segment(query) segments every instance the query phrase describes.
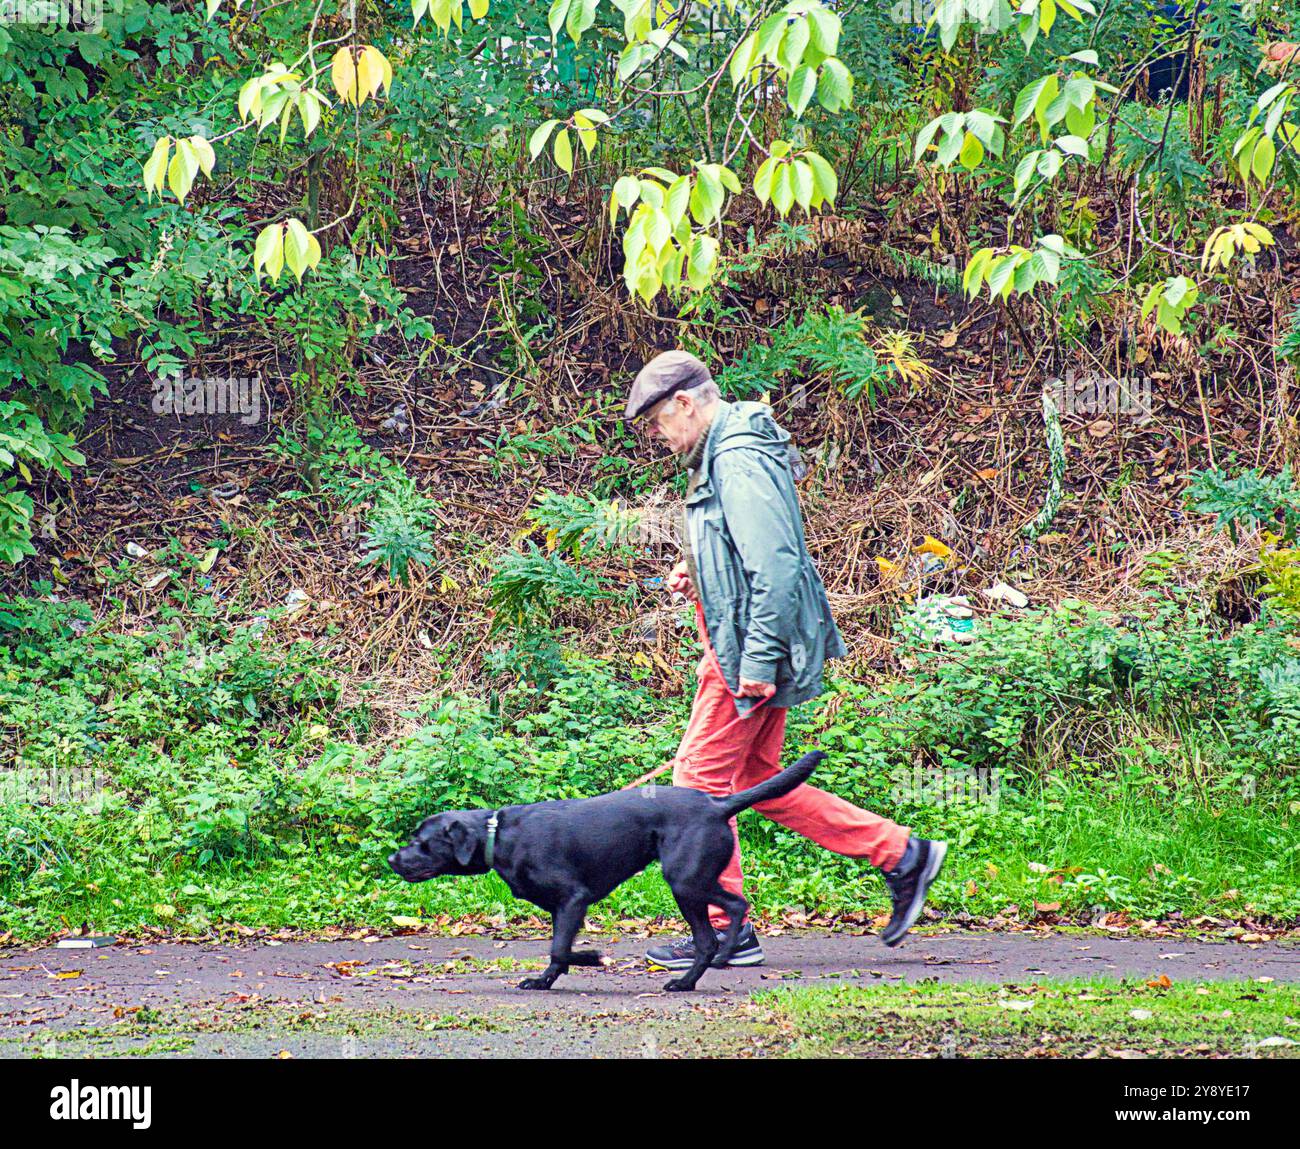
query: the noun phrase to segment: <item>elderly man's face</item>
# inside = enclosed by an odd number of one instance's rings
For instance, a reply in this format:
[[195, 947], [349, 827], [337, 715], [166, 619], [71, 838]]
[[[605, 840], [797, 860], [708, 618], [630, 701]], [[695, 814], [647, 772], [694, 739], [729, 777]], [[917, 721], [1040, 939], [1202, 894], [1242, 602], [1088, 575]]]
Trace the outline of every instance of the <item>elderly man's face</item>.
[[657, 404], [646, 413], [644, 419], [646, 434], [653, 440], [660, 440], [675, 454], [686, 454], [694, 447], [700, 436], [708, 427], [708, 416], [693, 397], [683, 392], [677, 392]]

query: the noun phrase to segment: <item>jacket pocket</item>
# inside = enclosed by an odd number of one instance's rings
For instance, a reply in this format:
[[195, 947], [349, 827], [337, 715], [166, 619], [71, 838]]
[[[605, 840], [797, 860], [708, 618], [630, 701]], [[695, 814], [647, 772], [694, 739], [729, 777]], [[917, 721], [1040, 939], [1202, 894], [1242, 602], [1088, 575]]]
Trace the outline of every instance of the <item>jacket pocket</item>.
[[710, 506], [700, 512], [696, 561], [701, 579], [719, 602], [735, 599], [744, 589], [740, 580], [738, 566], [739, 560], [731, 544], [720, 507]]

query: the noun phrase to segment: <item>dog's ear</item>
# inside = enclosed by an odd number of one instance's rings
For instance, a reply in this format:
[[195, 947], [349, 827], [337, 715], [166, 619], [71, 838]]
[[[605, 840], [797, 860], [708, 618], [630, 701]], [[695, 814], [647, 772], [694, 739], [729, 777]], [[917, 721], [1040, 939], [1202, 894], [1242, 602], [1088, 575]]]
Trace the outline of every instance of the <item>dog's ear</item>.
[[477, 833], [469, 823], [459, 818], [450, 822], [447, 833], [457, 863], [466, 867], [470, 862], [476, 850], [478, 839]]

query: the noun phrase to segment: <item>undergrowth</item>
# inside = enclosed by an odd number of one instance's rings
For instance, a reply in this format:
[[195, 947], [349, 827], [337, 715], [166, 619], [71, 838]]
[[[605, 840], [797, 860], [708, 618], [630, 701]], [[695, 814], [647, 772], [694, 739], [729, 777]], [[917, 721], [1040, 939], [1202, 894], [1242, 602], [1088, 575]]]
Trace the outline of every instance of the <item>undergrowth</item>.
[[[285, 643], [277, 622], [232, 627], [196, 609], [173, 609], [148, 629], [125, 634], [79, 605], [23, 598], [0, 611], [0, 709], [7, 752], [0, 809], [0, 931], [31, 938], [85, 922], [106, 930], [160, 924], [200, 932], [230, 921], [248, 925], [389, 924], [393, 915], [532, 914], [494, 876], [405, 885], [387, 870], [384, 857], [429, 812], [601, 794], [669, 759], [684, 724], [688, 697], [656, 698], [635, 659], [596, 661], [563, 653], [547, 690], [517, 685], [488, 698], [431, 694], [400, 739], [372, 739], [366, 706], [343, 706], [334, 670], [310, 645]], [[980, 625], [973, 642], [953, 652], [908, 637], [899, 649], [906, 675], [874, 684], [840, 677], [823, 698], [792, 713], [787, 753], [815, 744], [829, 753], [814, 783], [954, 846], [931, 902], [946, 914], [1120, 911], [1142, 916], [1294, 919], [1300, 907], [1300, 642], [1291, 623], [1272, 617], [1230, 631], [1199, 611], [1163, 597], [1139, 614], [1108, 616], [1079, 604]], [[831, 854], [750, 811], [741, 820], [749, 894], [760, 913], [884, 911], [889, 903], [877, 873], [868, 863]], [[641, 917], [675, 913], [668, 892], [653, 868], [611, 895], [596, 914]]]

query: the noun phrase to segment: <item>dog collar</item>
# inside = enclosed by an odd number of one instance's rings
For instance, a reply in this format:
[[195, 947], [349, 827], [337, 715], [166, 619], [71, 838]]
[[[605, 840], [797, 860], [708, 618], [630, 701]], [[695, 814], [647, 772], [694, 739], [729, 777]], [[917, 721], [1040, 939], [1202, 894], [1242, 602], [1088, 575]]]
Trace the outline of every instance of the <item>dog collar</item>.
[[484, 850], [485, 862], [489, 870], [493, 868], [496, 842], [496, 836], [499, 823], [500, 811], [494, 811], [487, 823], [487, 832]]

